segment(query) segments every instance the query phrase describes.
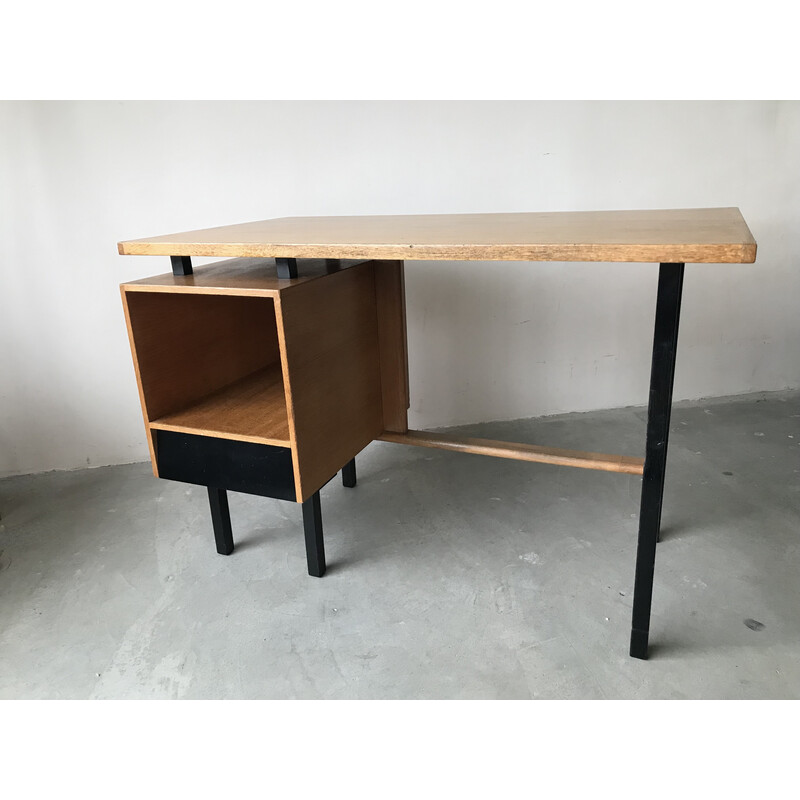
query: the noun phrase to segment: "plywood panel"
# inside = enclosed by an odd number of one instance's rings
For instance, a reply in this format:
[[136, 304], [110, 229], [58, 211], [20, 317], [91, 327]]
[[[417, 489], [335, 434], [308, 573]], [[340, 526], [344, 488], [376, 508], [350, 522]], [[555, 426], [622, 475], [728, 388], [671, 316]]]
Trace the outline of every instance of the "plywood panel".
[[295, 462], [295, 481], [298, 488], [298, 502], [307, 499], [383, 430], [382, 400], [375, 298], [374, 265], [362, 264], [326, 278], [292, 287], [282, 292], [276, 306], [283, 356], [284, 378], [287, 390], [290, 431]]
[[337, 270], [352, 266], [359, 262], [355, 260], [343, 260], [335, 267], [323, 259], [305, 259], [300, 266], [298, 279], [279, 279], [274, 259], [235, 258], [195, 268], [193, 275], [177, 276], [170, 272], [126, 283], [125, 290], [185, 294], [198, 294], [267, 297], [274, 298], [283, 288], [323, 277]]
[[216, 296], [184, 296], [124, 290], [145, 413], [148, 422], [181, 410], [227, 385], [279, 361], [279, 353], [273, 300], [268, 299]]
[[290, 444], [287, 409], [281, 368], [280, 364], [273, 364], [221, 389], [185, 408], [151, 422], [151, 429], [165, 430], [279, 446], [288, 448]]
[[119, 253], [129, 255], [171, 255], [430, 260], [492, 260], [727, 263], [749, 263], [755, 260], [756, 244], [738, 208], [687, 209], [396, 216], [300, 217], [282, 218], [119, 242]]
[[134, 369], [135, 373], [142, 414], [151, 462], [152, 469], [155, 477], [159, 477], [158, 467], [156, 455], [156, 451], [155, 434], [150, 430], [146, 404], [142, 384], [141, 376], [131, 322], [130, 313], [127, 298], [127, 294], [123, 286], [121, 289], [121, 296]]

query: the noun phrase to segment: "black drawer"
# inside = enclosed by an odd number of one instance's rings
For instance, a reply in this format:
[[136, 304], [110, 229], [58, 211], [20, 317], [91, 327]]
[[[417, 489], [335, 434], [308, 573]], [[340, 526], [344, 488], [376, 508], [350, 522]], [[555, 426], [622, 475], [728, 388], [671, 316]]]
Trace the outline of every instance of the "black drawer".
[[162, 478], [286, 500], [296, 500], [296, 493], [291, 452], [289, 448], [170, 431], [156, 430], [156, 448], [159, 476]]

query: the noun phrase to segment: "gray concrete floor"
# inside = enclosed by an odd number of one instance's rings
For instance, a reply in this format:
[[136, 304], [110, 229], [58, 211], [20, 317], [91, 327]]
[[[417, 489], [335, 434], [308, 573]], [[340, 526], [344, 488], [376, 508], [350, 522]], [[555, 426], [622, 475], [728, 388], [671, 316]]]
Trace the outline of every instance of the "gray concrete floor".
[[[677, 404], [673, 414], [663, 526], [656, 568], [649, 662], [627, 657], [640, 478], [376, 443], [358, 458], [359, 486], [349, 491], [336, 479], [321, 491], [329, 570], [323, 580], [307, 577], [299, 506], [235, 493], [230, 496], [237, 550], [229, 558], [215, 554], [205, 489], [154, 479], [147, 463], [0, 480], [0, 698], [798, 698], [800, 689], [800, 392]], [[643, 448], [645, 410], [637, 408], [470, 426], [466, 434], [637, 455]]]

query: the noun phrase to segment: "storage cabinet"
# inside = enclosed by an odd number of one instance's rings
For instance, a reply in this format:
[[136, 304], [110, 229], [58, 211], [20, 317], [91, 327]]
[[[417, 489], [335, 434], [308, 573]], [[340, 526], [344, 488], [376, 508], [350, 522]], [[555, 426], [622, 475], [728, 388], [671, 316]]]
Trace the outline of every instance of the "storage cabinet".
[[370, 442], [388, 430], [407, 431], [408, 389], [402, 261], [333, 262], [329, 260], [305, 260], [301, 276], [281, 279], [273, 259], [233, 259], [198, 269], [189, 275], [168, 274], [124, 284], [121, 289], [154, 472], [159, 477], [207, 486], [212, 489], [240, 491], [304, 503], [315, 498], [320, 488], [348, 464], [354, 478], [353, 458]]

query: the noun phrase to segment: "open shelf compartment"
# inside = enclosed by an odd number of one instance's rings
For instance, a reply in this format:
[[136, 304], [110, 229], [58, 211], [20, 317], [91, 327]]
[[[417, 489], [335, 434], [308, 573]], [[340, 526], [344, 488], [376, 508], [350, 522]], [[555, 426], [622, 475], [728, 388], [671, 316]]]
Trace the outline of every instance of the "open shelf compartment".
[[289, 427], [281, 365], [272, 365], [261, 369], [221, 389], [178, 411], [163, 416], [150, 423], [150, 429], [181, 432], [284, 447], [290, 447]]
[[286, 395], [282, 372], [274, 302], [272, 298], [134, 291], [125, 293], [132, 342], [146, 422], [150, 431], [162, 430], [285, 447], [291, 446]]

